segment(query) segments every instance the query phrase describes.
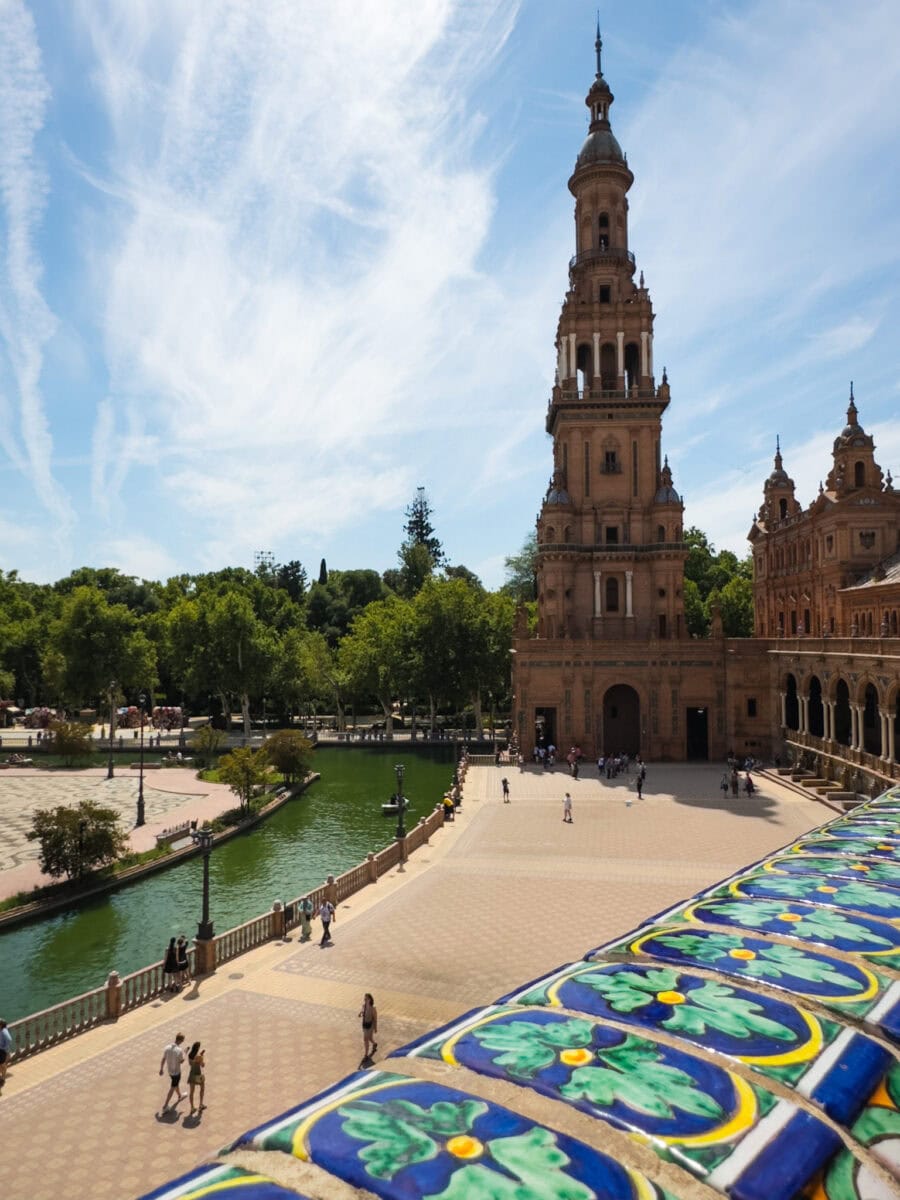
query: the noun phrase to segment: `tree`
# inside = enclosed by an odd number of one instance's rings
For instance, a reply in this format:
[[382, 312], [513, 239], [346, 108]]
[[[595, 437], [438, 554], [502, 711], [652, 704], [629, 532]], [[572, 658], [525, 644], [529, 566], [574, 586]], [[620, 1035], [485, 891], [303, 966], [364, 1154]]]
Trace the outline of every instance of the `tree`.
[[280, 730], [267, 740], [265, 747], [265, 752], [269, 762], [282, 774], [288, 783], [294, 783], [304, 778], [308, 772], [312, 761], [313, 751], [312, 743], [299, 732], [288, 730]]
[[408, 632], [413, 621], [409, 603], [395, 596], [371, 604], [356, 617], [349, 633], [342, 641], [339, 651], [339, 662], [345, 671], [349, 685], [358, 694], [375, 696], [382, 709], [388, 736], [392, 732], [393, 702], [409, 679], [410, 646]]
[[317, 694], [326, 695], [332, 699], [335, 706], [338, 730], [343, 730], [345, 725], [344, 712], [344, 699], [348, 684], [346, 672], [340, 664], [336, 651], [331, 648], [320, 633], [312, 633], [305, 643], [305, 650], [308, 675]]
[[726, 637], [752, 637], [754, 630], [754, 613], [752, 581], [743, 575], [735, 574], [720, 591], [711, 593], [710, 603], [716, 598], [719, 604], [722, 618], [723, 632]]
[[419, 592], [427, 580], [433, 577], [435, 562], [427, 546], [423, 543], [407, 542], [401, 548], [399, 552], [400, 565], [397, 590], [404, 598], [411, 599]]
[[198, 765], [203, 766], [209, 765], [215, 758], [225, 741], [225, 735], [222, 731], [217, 729], [210, 723], [196, 730], [191, 739], [190, 745], [194, 758], [198, 761]]
[[685, 577], [683, 593], [686, 626], [689, 634], [694, 637], [706, 637], [709, 629], [709, 621], [697, 582]]
[[405, 527], [407, 538], [406, 544], [418, 545], [426, 547], [434, 565], [439, 567], [444, 561], [444, 553], [440, 540], [435, 536], [431, 518], [431, 510], [424, 488], [420, 486], [412, 503], [406, 510], [407, 521]]
[[323, 557], [320, 562], [320, 568], [317, 582], [324, 587], [328, 583], [328, 571], [325, 558]]
[[290, 562], [278, 566], [276, 576], [278, 586], [287, 592], [293, 602], [298, 603], [303, 599], [306, 591], [308, 579], [306, 570], [298, 560], [291, 560]]
[[119, 826], [119, 814], [113, 809], [103, 807], [92, 801], [84, 800], [74, 807], [61, 806], [36, 811], [27, 838], [40, 844], [39, 860], [42, 872], [54, 878], [64, 875], [70, 880], [82, 878], [85, 873], [120, 858], [127, 848], [127, 839]]
[[256, 789], [266, 783], [269, 773], [269, 767], [265, 749], [254, 749], [250, 747], [238, 747], [219, 759], [218, 776], [220, 781], [228, 785], [231, 791], [238, 797], [241, 809], [246, 810]]
[[520, 602], [528, 602], [536, 600], [536, 577], [537, 537], [536, 532], [532, 532], [526, 538], [519, 552], [504, 558], [506, 578], [501, 590]]
[[58, 720], [51, 723], [49, 727], [52, 737], [52, 747], [54, 752], [63, 758], [66, 766], [71, 766], [76, 759], [88, 757], [92, 754], [94, 749], [91, 729], [87, 726], [74, 722]]
[[454, 565], [444, 565], [443, 572], [446, 579], [461, 579], [476, 589], [483, 592], [484, 587], [479, 577], [473, 572], [462, 564]]

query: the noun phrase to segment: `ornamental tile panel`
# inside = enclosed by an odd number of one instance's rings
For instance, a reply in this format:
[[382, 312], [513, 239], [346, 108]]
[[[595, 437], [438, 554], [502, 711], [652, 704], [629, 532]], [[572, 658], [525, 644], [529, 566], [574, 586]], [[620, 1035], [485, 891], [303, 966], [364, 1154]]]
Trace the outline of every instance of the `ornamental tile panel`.
[[223, 1164], [213, 1164], [200, 1167], [144, 1196], [142, 1200], [205, 1200], [220, 1197], [224, 1200], [310, 1200], [306, 1196], [267, 1177]]
[[762, 1076], [773, 1079], [807, 1097], [835, 1121], [849, 1128], [895, 1059], [884, 1047], [852, 1027], [815, 1014], [804, 1007], [716, 979], [709, 979], [660, 964], [583, 962], [570, 966], [510, 998], [520, 1005], [560, 1008], [683, 1039], [688, 1044], [728, 1058]]
[[[605, 1024], [552, 1011], [501, 1007], [484, 1010], [412, 1051], [415, 1056], [430, 1058], [526, 1086], [603, 1120], [648, 1144], [660, 1157], [677, 1162], [714, 1187], [726, 1187], [733, 1196], [745, 1193], [745, 1177], [766, 1178], [769, 1200], [788, 1200], [843, 1147], [837, 1135], [826, 1125], [715, 1062]], [[802, 1135], [805, 1151], [798, 1157], [791, 1142]], [[797, 1164], [799, 1173], [783, 1169], [788, 1159]]]
[[860, 1018], [875, 1031], [900, 1045], [900, 981], [894, 981], [865, 965], [802, 947], [787, 946], [763, 937], [712, 931], [699, 928], [686, 929], [683, 923], [642, 928], [621, 941], [604, 948], [604, 955], [640, 955], [654, 958], [682, 967], [700, 967], [751, 982], [755, 980], [793, 995], [798, 999], [817, 1002], [837, 1014]]
[[818, 874], [811, 872], [797, 876], [783, 876], [764, 871], [755, 871], [705, 893], [707, 898], [725, 897], [804, 901], [843, 912], [874, 917], [900, 927], [900, 890], [871, 883], [862, 877], [842, 880], [829, 874]]
[[445, 1086], [382, 1071], [356, 1074], [319, 1098], [249, 1132], [230, 1147], [280, 1151], [317, 1165], [349, 1184], [388, 1200], [407, 1200], [411, 1197], [439, 1197], [443, 1200], [517, 1200], [531, 1196], [549, 1200], [678, 1200], [639, 1172], [573, 1138], [544, 1127], [507, 1109]]
[[855, 857], [829, 853], [820, 856], [780, 855], [764, 861], [758, 869], [777, 874], [803, 875], [812, 874], [825, 874], [834, 879], [862, 880], [900, 891], [900, 865]]

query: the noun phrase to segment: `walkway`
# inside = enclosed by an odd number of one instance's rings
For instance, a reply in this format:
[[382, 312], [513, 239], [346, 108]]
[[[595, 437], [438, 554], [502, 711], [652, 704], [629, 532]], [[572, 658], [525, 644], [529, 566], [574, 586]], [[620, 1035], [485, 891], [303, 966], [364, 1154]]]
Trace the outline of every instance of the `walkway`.
[[26, 838], [35, 810], [63, 805], [73, 806], [85, 799], [120, 811], [123, 827], [129, 827], [129, 843], [132, 850], [140, 852], [155, 847], [157, 833], [195, 819], [202, 823], [235, 806], [235, 797], [225, 785], [198, 780], [194, 768], [167, 768], [148, 771], [144, 775], [145, 825], [139, 829], [131, 828], [135, 819], [139, 779], [137, 771], [117, 766], [113, 780], [108, 780], [106, 768], [89, 768], [79, 771], [49, 771], [36, 768], [9, 768], [0, 773], [0, 900], [52, 881], [40, 871], [38, 864], [39, 846]]
[[[50, 1200], [62, 1195], [117, 1200], [137, 1195], [194, 1166], [237, 1134], [355, 1069], [362, 1054], [357, 1016], [363, 991], [373, 991], [380, 1013], [380, 1057], [408, 1040], [630, 929], [647, 916], [746, 865], [832, 816], [828, 809], [767, 782], [753, 800], [723, 800], [718, 789], [721, 768], [651, 765], [642, 802], [624, 781], [569, 780], [565, 775], [476, 768], [468, 774], [462, 818], [442, 831], [410, 861], [405, 874], [393, 873], [340, 907], [332, 949], [290, 941], [268, 945], [223, 967], [217, 975], [177, 997], [155, 1003], [12, 1068], [0, 1102], [5, 1145], [4, 1196], [12, 1200]], [[161, 1049], [179, 1029], [207, 1045], [208, 1112], [190, 1120], [183, 1103], [176, 1114], [158, 1115], [166, 1088], [158, 1073]], [[574, 796], [574, 825], [562, 823], [562, 794], [568, 788]], [[511, 779], [512, 804], [500, 803], [500, 777]]]

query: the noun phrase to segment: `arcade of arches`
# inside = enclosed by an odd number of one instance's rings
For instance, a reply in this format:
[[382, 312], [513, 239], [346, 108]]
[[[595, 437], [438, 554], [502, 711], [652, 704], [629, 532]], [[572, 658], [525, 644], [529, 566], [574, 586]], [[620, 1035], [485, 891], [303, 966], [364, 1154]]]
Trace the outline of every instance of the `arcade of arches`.
[[634, 178], [608, 119], [614, 98], [597, 60], [597, 73], [586, 98], [591, 122], [568, 185], [575, 202], [574, 253], [555, 338], [556, 374], [545, 421], [553, 446], [552, 474], [537, 520], [537, 627], [530, 636], [523, 614], [516, 627], [513, 661], [514, 722], [520, 746], [526, 757], [538, 741], [580, 746], [586, 755], [639, 751], [648, 759], [724, 758], [729, 754], [813, 759], [818, 774], [866, 773], [872, 786], [900, 777], [897, 757], [900, 684], [900, 494], [876, 460], [874, 439], [862, 429], [853, 389], [824, 483], [812, 505], [801, 507], [777, 443], [774, 468], [763, 484], [763, 501], [749, 534], [754, 568], [755, 638], [727, 640], [714, 613], [709, 638], [691, 639], [684, 622], [684, 507], [663, 448], [662, 419], [671, 399], [667, 372], [657, 381], [654, 365], [654, 315], [650, 292], [629, 247], [628, 194]]

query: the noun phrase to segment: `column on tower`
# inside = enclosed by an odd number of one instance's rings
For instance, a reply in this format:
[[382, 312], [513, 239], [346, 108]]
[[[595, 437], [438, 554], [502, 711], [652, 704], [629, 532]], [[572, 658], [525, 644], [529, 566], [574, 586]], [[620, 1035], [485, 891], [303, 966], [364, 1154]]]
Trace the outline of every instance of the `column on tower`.
[[621, 391], [624, 387], [624, 343], [625, 335], [623, 330], [616, 333], [617, 355], [617, 386]]
[[626, 570], [625, 574], [626, 580], [626, 618], [633, 618], [633, 570]]
[[602, 614], [602, 594], [601, 590], [602, 574], [601, 570], [595, 570], [593, 574], [594, 582], [594, 617], [599, 618]]

